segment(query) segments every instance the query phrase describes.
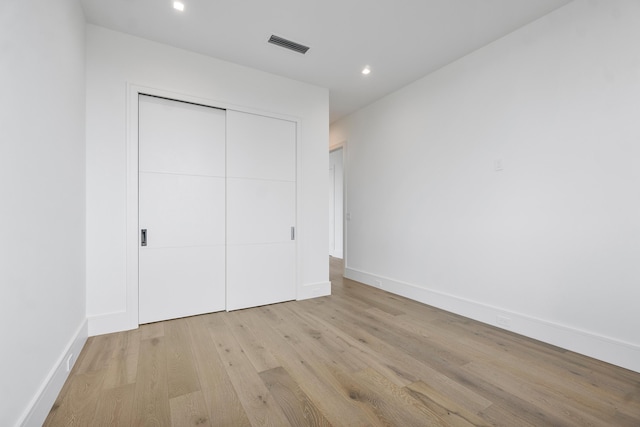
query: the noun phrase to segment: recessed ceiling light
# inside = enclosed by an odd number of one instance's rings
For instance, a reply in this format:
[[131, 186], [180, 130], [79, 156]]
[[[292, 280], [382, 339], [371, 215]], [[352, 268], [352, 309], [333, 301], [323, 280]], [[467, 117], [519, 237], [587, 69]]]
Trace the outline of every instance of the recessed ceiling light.
[[181, 11], [185, 10], [184, 9], [184, 3], [183, 3], [179, 1], [174, 1], [173, 4], [174, 9]]
[[369, 66], [365, 66], [363, 70], [362, 69], [362, 74], [365, 75], [366, 75], [370, 74], [371, 70]]

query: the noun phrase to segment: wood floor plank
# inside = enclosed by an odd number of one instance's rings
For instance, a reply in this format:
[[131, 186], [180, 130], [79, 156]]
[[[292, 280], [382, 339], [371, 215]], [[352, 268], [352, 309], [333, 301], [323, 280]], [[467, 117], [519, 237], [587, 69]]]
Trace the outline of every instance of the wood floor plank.
[[606, 423], [602, 420], [595, 417], [587, 412], [574, 410], [573, 405], [568, 405], [558, 399], [553, 390], [535, 383], [522, 381], [522, 376], [502, 367], [491, 364], [485, 363], [472, 362], [461, 369], [472, 372], [478, 377], [484, 380], [493, 382], [497, 381], [501, 384], [501, 388], [512, 396], [516, 396], [537, 406], [544, 409], [548, 420], [555, 425], [573, 425], [582, 426], [589, 425], [593, 426], [600, 425], [605, 425], [615, 420], [609, 419]]
[[327, 363], [340, 365], [350, 371], [355, 371], [363, 369], [367, 366], [365, 362], [349, 353], [347, 348], [344, 348], [335, 341], [330, 339], [330, 330], [318, 322], [308, 322], [302, 317], [296, 315], [294, 310], [290, 309], [290, 305], [280, 305], [270, 307], [271, 310], [279, 315], [284, 320], [275, 326], [289, 341], [296, 344], [304, 343], [306, 350], [313, 353]]
[[155, 337], [150, 339], [141, 340], [140, 345], [139, 363], [137, 368], [138, 376], [136, 383], [134, 398], [134, 407], [132, 419], [132, 426], [161, 426], [170, 424], [170, 410], [167, 384], [166, 353], [164, 337]]
[[244, 324], [236, 312], [230, 312], [225, 318], [226, 323], [229, 328], [251, 362], [257, 372], [261, 372], [267, 370], [279, 367], [279, 363], [267, 348], [267, 347], [259, 343], [253, 331]]
[[[460, 366], [454, 365], [442, 364], [439, 355], [432, 360], [427, 357], [420, 361], [398, 348], [395, 344], [395, 336], [388, 342], [384, 340], [386, 335], [379, 338], [366, 331], [358, 325], [358, 321], [351, 314], [331, 306], [326, 318], [340, 327], [359, 340], [367, 343], [391, 360], [396, 360], [395, 367], [406, 378], [414, 377], [416, 381], [422, 380], [427, 383], [439, 384], [440, 387], [452, 389], [467, 396], [468, 401], [478, 405], [478, 409], [482, 411], [497, 404], [501, 410], [493, 409], [489, 414], [497, 413], [509, 420], [515, 420], [522, 425], [534, 425], [537, 420], [546, 420], [546, 414], [539, 408], [517, 397], [505, 392], [499, 387], [485, 381], [469, 373], [462, 372]], [[372, 327], [374, 333], [377, 325]], [[508, 404], [512, 403], [513, 409]]]
[[331, 426], [331, 424], [317, 408], [313, 401], [309, 398], [282, 366], [259, 373], [261, 378], [282, 409], [292, 426]]
[[381, 311], [392, 316], [400, 315], [405, 313], [405, 311], [395, 306], [395, 304], [389, 304], [389, 302], [395, 302], [392, 300], [387, 301], [385, 297], [381, 298], [375, 296], [365, 295], [359, 295], [358, 300], [371, 307]]
[[116, 348], [108, 365], [103, 386], [105, 388], [118, 387], [127, 384], [131, 384], [135, 382], [137, 374], [137, 370], [140, 338], [139, 330], [132, 330], [121, 333], [117, 342]]
[[131, 383], [115, 387], [110, 387], [102, 392], [91, 425], [102, 427], [126, 427], [132, 425], [133, 406], [135, 393], [135, 383]]
[[640, 374], [580, 355], [413, 301], [341, 277], [342, 261], [331, 258], [332, 295], [227, 313], [223, 312], [143, 325], [137, 330], [89, 338], [45, 422], [45, 426], [195, 426], [200, 425], [245, 427], [262, 425], [407, 426], [442, 425], [463, 427], [476, 426], [640, 426]]
[[409, 385], [404, 389], [413, 397], [421, 401], [424, 405], [432, 410], [448, 425], [458, 427], [486, 427], [490, 425], [479, 416], [467, 405], [454, 398], [451, 398], [436, 388], [430, 386], [422, 381], [418, 381]]
[[105, 371], [98, 371], [94, 370], [84, 373], [78, 373], [73, 376], [73, 380], [65, 391], [66, 398], [60, 398], [55, 402], [44, 424], [46, 426], [85, 426], [92, 425], [101, 392]]
[[[283, 345], [290, 345], [301, 358], [302, 363], [310, 364], [311, 368], [315, 371], [317, 377], [322, 379], [341, 400], [341, 403], [346, 402], [354, 403], [334, 372], [348, 371], [353, 371], [353, 365], [337, 362], [336, 359], [343, 358], [330, 354], [328, 358], [323, 354], [318, 354], [318, 346], [308, 339], [314, 340], [312, 333], [309, 337], [290, 328], [293, 321], [287, 314], [287, 310], [279, 306], [262, 307], [263, 314], [272, 321], [269, 325], [275, 331], [277, 338], [283, 340]], [[360, 413], [351, 425], [360, 425], [364, 423], [368, 425], [384, 425], [381, 421], [363, 407], [359, 407]], [[350, 411], [355, 412], [353, 407]], [[353, 406], [357, 408], [358, 404]], [[336, 422], [331, 420], [332, 424]]]
[[528, 420], [521, 417], [517, 409], [503, 405], [495, 404], [497, 405], [492, 405], [478, 414], [480, 416], [491, 426], [502, 427], [509, 427], [516, 426], [520, 427], [559, 426], [559, 424], [552, 424], [547, 420], [543, 419], [544, 414], [542, 413], [540, 418], [534, 422]]
[[326, 307], [317, 307], [315, 313], [318, 315], [322, 314], [322, 318], [344, 332], [360, 345], [377, 354], [385, 361], [386, 366], [398, 376], [409, 383], [418, 381], [422, 379], [444, 383], [450, 380], [427, 364], [423, 363], [412, 356], [404, 352], [393, 344], [395, 340], [389, 342], [385, 341], [384, 337], [381, 338], [374, 335], [355, 324], [347, 313], [332, 306]]
[[408, 384], [420, 380], [415, 372], [432, 369], [423, 365], [418, 361], [399, 350], [390, 344], [382, 340], [359, 328], [332, 307], [316, 307], [313, 314], [343, 332], [346, 340], [350, 340], [351, 345], [357, 347], [379, 359], [380, 363], [384, 364], [387, 370], [393, 372], [396, 377], [395, 381], [401, 385]]
[[443, 346], [440, 342], [436, 341], [428, 340], [428, 345], [424, 345], [423, 341], [418, 334], [413, 333], [395, 325], [387, 318], [376, 314], [370, 310], [361, 312], [357, 315], [345, 307], [339, 307], [344, 303], [338, 303], [335, 309], [341, 316], [345, 317], [356, 326], [375, 336], [399, 349], [418, 360], [424, 361], [435, 367], [444, 371], [454, 369], [458, 366], [462, 366], [470, 361], [465, 354], [452, 352]]
[[159, 338], [164, 336], [164, 328], [165, 322], [156, 322], [154, 323], [144, 324], [139, 326], [140, 340], [146, 340], [154, 338]]
[[198, 426], [203, 427], [212, 427], [213, 425], [201, 391], [197, 391], [192, 393], [180, 395], [170, 399], [171, 425], [178, 427]]
[[[471, 324], [477, 329], [487, 330], [492, 328], [485, 325], [482, 325], [472, 321], [451, 315], [449, 316], [443, 316], [444, 323], [449, 324], [456, 323], [463, 325]], [[539, 348], [535, 351], [529, 353], [547, 355], [551, 357], [565, 354], [562, 352], [558, 352], [555, 348], [545, 349], [543, 345], [543, 348]], [[541, 417], [536, 415], [539, 408], [531, 405], [526, 405], [528, 411], [517, 411], [526, 413], [530, 420]], [[508, 396], [504, 393], [500, 393], [499, 389], [493, 387], [493, 396], [502, 402], [506, 402]], [[457, 381], [464, 384], [467, 381], [471, 381], [471, 384], [479, 384], [478, 378], [466, 378], [458, 376], [453, 376]], [[510, 416], [509, 411], [500, 411], [501, 416]], [[443, 336], [449, 335], [454, 339], [449, 341], [455, 342], [456, 334], [448, 334], [444, 333]], [[476, 391], [486, 393], [487, 389], [476, 388]], [[520, 422], [524, 422], [522, 416], [515, 418]], [[496, 353], [496, 347], [493, 350], [494, 358]], [[522, 337], [517, 337], [521, 340], [527, 340]], [[459, 333], [466, 333], [460, 329]], [[472, 331], [474, 335], [477, 335], [476, 331]], [[497, 412], [494, 408], [491, 412]], [[499, 352], [502, 347], [498, 347]], [[368, 310], [370, 312], [376, 309]], [[492, 342], [490, 339], [486, 342]], [[466, 349], [460, 349], [463, 351]], [[522, 360], [519, 362], [522, 364]]]
[[368, 415], [363, 411], [352, 401], [340, 395], [335, 387], [327, 381], [328, 373], [324, 365], [316, 360], [310, 359], [303, 355], [280, 333], [269, 323], [265, 319], [264, 313], [265, 309], [259, 310], [242, 310], [243, 321], [249, 324], [255, 331], [260, 329], [261, 333], [256, 335], [264, 345], [270, 345], [274, 355], [304, 391], [315, 403], [332, 425], [337, 426], [350, 426], [380, 425], [376, 421], [369, 419]]
[[360, 339], [355, 339], [341, 329], [327, 322], [316, 314], [308, 312], [292, 306], [291, 310], [295, 311], [300, 317], [305, 319], [309, 322], [321, 326], [325, 332], [326, 338], [333, 341], [335, 345], [350, 353], [351, 356], [359, 360], [363, 367], [371, 367], [382, 373], [397, 385], [402, 387], [412, 383], [416, 380], [413, 376], [410, 380], [394, 367], [389, 365], [387, 358], [381, 357], [377, 351], [370, 348], [364, 340]]
[[481, 350], [481, 353], [474, 352], [475, 363], [486, 365], [495, 370], [508, 373], [516, 378], [518, 383], [526, 384], [529, 390], [527, 394], [539, 393], [546, 399], [556, 402], [564, 402], [568, 413], [572, 410], [591, 415], [604, 421], [611, 422], [617, 425], [635, 425], [640, 415], [640, 404], [627, 404], [625, 400], [613, 403], [610, 392], [598, 385], [594, 378], [591, 382], [577, 381], [575, 376], [568, 370], [555, 370], [550, 363], [541, 363], [538, 358], [526, 361], [514, 354], [503, 352], [497, 358], [490, 345], [474, 341], [469, 345], [458, 340], [458, 345], [471, 351]]
[[232, 384], [225, 367], [217, 352], [216, 347], [211, 337], [212, 333], [216, 334], [218, 329], [226, 327], [219, 313], [192, 317], [187, 319], [191, 341], [194, 345], [193, 351], [197, 362], [198, 374], [204, 400], [208, 410], [209, 418], [214, 426], [230, 426], [247, 427], [251, 424]]
[[164, 326], [164, 337], [166, 353], [167, 373], [167, 381], [168, 395], [170, 399], [179, 396], [192, 393], [200, 390], [200, 384], [194, 359], [192, 353], [192, 345], [187, 323], [179, 319], [166, 322]]
[[85, 345], [86, 351], [81, 352], [82, 357], [77, 360], [75, 368], [78, 374], [86, 373], [96, 371], [102, 371], [106, 369], [115, 350], [116, 350], [119, 339], [119, 334], [107, 334], [94, 337], [90, 337]]
[[629, 398], [629, 380], [624, 376], [631, 371], [618, 368], [610, 374], [601, 374], [598, 370], [609, 365], [561, 349], [485, 325], [468, 325], [474, 329], [474, 333], [466, 333], [464, 329], [459, 329], [460, 323], [448, 325], [446, 334], [456, 337], [456, 347], [473, 355], [475, 360], [497, 361], [514, 369], [518, 366], [526, 367], [521, 374], [528, 383], [536, 376], [549, 382], [560, 395], [582, 405], [583, 410], [601, 413], [610, 413], [613, 418], [622, 420], [629, 416], [633, 420], [640, 418], [640, 392], [637, 398]]
[[410, 395], [387, 380], [370, 368], [353, 374], [342, 372], [334, 368], [334, 374], [341, 383], [346, 394], [353, 400], [357, 402], [380, 421], [383, 425], [400, 426], [444, 426], [444, 422], [432, 411], [424, 406], [420, 406]]
[[211, 334], [220, 358], [224, 364], [231, 381], [252, 425], [269, 426], [286, 426], [290, 425], [284, 413], [263, 382], [232, 333], [228, 328], [221, 328]]

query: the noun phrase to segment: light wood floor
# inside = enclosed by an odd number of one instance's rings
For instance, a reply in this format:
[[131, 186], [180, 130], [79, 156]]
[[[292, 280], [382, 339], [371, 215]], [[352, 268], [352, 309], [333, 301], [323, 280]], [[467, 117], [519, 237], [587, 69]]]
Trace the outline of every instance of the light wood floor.
[[217, 313], [141, 326], [137, 330], [89, 338], [45, 425], [50, 426], [136, 426], [140, 425], [209, 426], [425, 426], [436, 425], [469, 426], [495, 425], [510, 426], [640, 426], [640, 374], [540, 343], [342, 278], [341, 260], [331, 259], [332, 296], [226, 313]]

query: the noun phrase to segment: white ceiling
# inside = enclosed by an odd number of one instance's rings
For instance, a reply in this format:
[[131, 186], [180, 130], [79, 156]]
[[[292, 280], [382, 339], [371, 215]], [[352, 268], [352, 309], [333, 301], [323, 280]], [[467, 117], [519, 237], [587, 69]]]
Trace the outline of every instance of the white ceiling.
[[[495, 40], [573, 0], [209, 0], [183, 0], [186, 9], [182, 12], [172, 9], [173, 0], [82, 0], [88, 22], [108, 28], [327, 88], [330, 92], [330, 114], [332, 122]], [[267, 43], [271, 33], [311, 47], [305, 56]], [[361, 69], [368, 64], [373, 72], [363, 77]]]

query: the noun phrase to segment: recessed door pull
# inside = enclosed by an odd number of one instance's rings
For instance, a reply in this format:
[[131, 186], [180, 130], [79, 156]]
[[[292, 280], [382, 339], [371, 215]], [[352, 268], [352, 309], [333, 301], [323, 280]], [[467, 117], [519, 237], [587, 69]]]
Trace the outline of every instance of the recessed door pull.
[[141, 229], [141, 246], [147, 246], [147, 229]]
[[295, 240], [295, 228], [293, 225], [291, 228], [291, 240]]

